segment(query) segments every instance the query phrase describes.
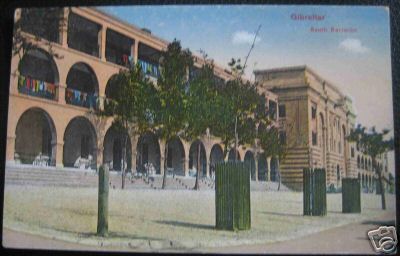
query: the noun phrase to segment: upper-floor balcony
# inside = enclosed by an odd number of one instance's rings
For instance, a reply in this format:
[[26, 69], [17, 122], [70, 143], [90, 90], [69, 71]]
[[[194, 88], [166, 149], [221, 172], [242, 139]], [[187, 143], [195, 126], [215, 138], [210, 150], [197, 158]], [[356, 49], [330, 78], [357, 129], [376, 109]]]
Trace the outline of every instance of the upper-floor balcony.
[[[160, 51], [150, 46], [131, 37], [97, 23], [72, 11], [69, 12], [68, 16], [63, 17], [64, 13], [63, 8], [36, 8], [34, 9], [22, 9], [20, 19], [16, 22], [20, 22], [22, 31], [29, 33], [36, 37], [44, 39], [54, 43], [61, 44], [63, 43], [62, 37], [66, 37], [65, 43], [61, 46], [72, 49], [97, 58], [100, 60], [115, 64], [124, 67], [129, 68], [131, 63], [139, 62], [144, 73], [157, 79], [159, 75], [159, 67]], [[64, 29], [67, 33], [63, 34]], [[137, 53], [134, 52], [137, 47]], [[46, 13], [44, 20], [44, 13]]]
[[24, 94], [30, 95], [31, 96], [43, 98], [55, 101], [59, 100], [58, 99], [58, 85], [46, 82], [42, 80], [38, 80], [31, 77], [27, 77], [20, 75], [18, 78], [18, 92]]
[[161, 52], [143, 43], [139, 42], [138, 49], [138, 62], [141, 66], [142, 70], [145, 74], [155, 78], [158, 78], [160, 74], [159, 69], [159, 64], [161, 56]]

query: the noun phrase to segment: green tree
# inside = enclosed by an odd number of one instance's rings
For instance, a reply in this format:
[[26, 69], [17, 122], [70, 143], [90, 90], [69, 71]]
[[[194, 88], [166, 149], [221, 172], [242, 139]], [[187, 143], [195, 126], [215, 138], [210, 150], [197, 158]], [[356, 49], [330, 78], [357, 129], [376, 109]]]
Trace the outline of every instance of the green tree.
[[358, 125], [355, 129], [351, 130], [350, 134], [347, 136], [347, 140], [351, 141], [356, 142], [360, 149], [362, 153], [370, 156], [372, 160], [372, 167], [378, 177], [379, 188], [380, 186], [382, 209], [385, 210], [386, 208], [385, 193], [383, 185], [383, 181], [384, 177], [382, 167], [381, 165], [378, 165], [377, 158], [380, 156], [382, 156], [389, 151], [393, 150], [394, 147], [393, 138], [385, 139], [390, 131], [387, 129], [383, 129], [382, 132], [377, 132], [374, 126], [368, 132], [365, 126]]
[[212, 129], [213, 134], [221, 138], [224, 145], [224, 156], [226, 157], [232, 144], [234, 144], [235, 151], [239, 145], [243, 145], [247, 143], [254, 144], [254, 126], [250, 127], [249, 119], [250, 120], [255, 117], [255, 112], [261, 97], [258, 93], [256, 84], [249, 81], [246, 81], [241, 77], [243, 68], [239, 60], [232, 59], [229, 65], [232, 71], [233, 77], [224, 84], [220, 84], [217, 88], [217, 94], [214, 107], [214, 119], [212, 123]]
[[127, 147], [129, 136], [136, 136], [150, 129], [154, 129], [156, 124], [155, 119], [156, 110], [159, 108], [159, 102], [157, 96], [156, 89], [152, 82], [144, 75], [139, 64], [130, 66], [132, 67], [128, 70], [121, 70], [112, 81], [112, 86], [115, 86], [111, 98], [105, 100], [105, 107], [103, 111], [98, 111], [98, 115], [106, 115], [113, 116], [113, 124], [116, 129], [122, 136], [122, 168], [121, 172], [122, 182], [121, 188], [124, 189], [126, 171]]
[[[169, 44], [166, 50], [162, 52], [162, 56], [160, 62], [160, 76], [157, 81], [157, 94], [160, 101], [160, 107], [157, 112], [157, 122], [158, 124], [157, 133], [161, 139], [165, 140], [166, 142], [174, 136], [182, 134], [187, 126], [187, 113], [186, 109], [188, 104], [186, 91], [188, 78], [188, 70], [193, 64], [193, 59], [189, 50], [183, 50], [180, 44], [180, 42], [175, 39], [172, 43]], [[167, 170], [164, 171], [162, 186], [163, 190], [166, 186]], [[168, 150], [168, 145], [166, 146], [165, 155], [164, 166], [167, 166]]]
[[[214, 74], [214, 65], [211, 60], [207, 60], [207, 56], [203, 53], [204, 64], [193, 76], [189, 81], [187, 93], [188, 98], [187, 111], [187, 126], [185, 130], [185, 137], [189, 140], [201, 139], [201, 136], [204, 135], [213, 120], [214, 107], [216, 92]], [[198, 143], [197, 154], [197, 167], [196, 180], [194, 188], [195, 190], [199, 190], [200, 166], [201, 143]]]

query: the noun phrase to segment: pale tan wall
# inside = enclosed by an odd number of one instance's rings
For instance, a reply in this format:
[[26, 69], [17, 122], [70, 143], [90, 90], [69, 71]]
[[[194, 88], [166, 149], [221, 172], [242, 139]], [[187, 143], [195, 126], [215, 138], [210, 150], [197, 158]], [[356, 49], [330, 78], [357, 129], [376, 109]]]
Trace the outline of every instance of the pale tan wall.
[[[139, 42], [143, 42], [146, 44], [159, 50], [165, 49], [168, 42], [147, 34], [132, 26], [125, 24], [99, 12], [90, 8], [72, 8], [72, 11], [80, 15], [101, 25], [102, 29], [99, 33], [100, 53], [100, 57], [96, 57], [68, 48], [67, 41], [67, 29], [65, 26], [61, 31], [61, 43], [50, 43], [53, 52], [61, 57], [53, 59], [58, 70], [59, 81], [58, 88], [58, 99], [54, 101], [44, 99], [26, 95], [20, 94], [17, 89], [18, 75], [17, 67], [20, 60], [17, 55], [12, 57], [11, 65], [10, 88], [9, 106], [7, 130], [7, 161], [13, 161], [14, 156], [16, 133], [16, 126], [19, 119], [24, 112], [32, 108], [39, 108], [46, 112], [50, 117], [55, 125], [56, 139], [55, 153], [57, 166], [62, 166], [63, 159], [64, 135], [68, 124], [76, 117], [84, 117], [92, 124], [97, 136], [97, 164], [103, 163], [104, 137], [112, 122], [112, 118], [99, 118], [92, 114], [89, 114], [88, 109], [71, 105], [65, 103], [65, 98], [66, 78], [71, 67], [78, 62], [82, 62], [88, 65], [94, 72], [99, 85], [99, 96], [104, 97], [107, 83], [110, 77], [118, 72], [124, 67], [105, 61], [104, 57], [105, 47], [105, 29], [110, 28], [135, 40], [135, 44], [132, 50], [135, 54], [135, 59], [137, 59], [137, 48]], [[211, 137], [212, 138], [203, 138], [202, 141], [205, 146], [208, 163], [212, 146], [216, 143], [220, 143], [220, 139]], [[136, 161], [136, 155], [137, 137], [131, 135], [132, 151], [132, 165], [135, 169]], [[187, 171], [188, 161], [188, 154], [190, 146], [189, 142], [182, 141], [185, 149], [185, 172]], [[161, 166], [163, 170], [163, 163], [165, 156], [165, 142], [160, 140]], [[35, 43], [40, 48], [48, 52], [49, 49], [45, 40], [41, 40]], [[250, 148], [254, 151], [253, 146], [247, 145], [247, 149], [240, 147], [239, 152], [243, 160], [245, 152]], [[277, 95], [267, 91], [267, 99], [271, 99], [277, 101]], [[33, 36], [23, 32], [24, 36], [33, 40]], [[64, 11], [65, 18], [69, 15], [67, 7]], [[218, 67], [216, 71], [222, 72]], [[207, 164], [207, 173], [209, 167]]]
[[[352, 159], [350, 155], [352, 145], [343, 139], [349, 132], [355, 121], [353, 116], [346, 116], [348, 105], [352, 103], [348, 100], [346, 105], [340, 105], [344, 96], [335, 86], [324, 80], [307, 67], [296, 67], [294, 68], [285, 68], [256, 72], [256, 80], [266, 88], [270, 89], [278, 95], [280, 103], [285, 103], [287, 119], [294, 121], [296, 127], [302, 127], [299, 134], [296, 129], [287, 135], [289, 143], [292, 143], [298, 139], [299, 135], [305, 137], [305, 141], [303, 145], [307, 146], [310, 151], [310, 156], [311, 164], [317, 167], [326, 167], [327, 171], [327, 184], [333, 183], [336, 186], [341, 184], [337, 181], [336, 168], [339, 164], [341, 177], [357, 175], [355, 170], [356, 160], [356, 156]], [[311, 117], [311, 107], [314, 103], [317, 108], [317, 119], [313, 121]], [[317, 145], [312, 146], [312, 131], [317, 131]], [[293, 118], [299, 111], [304, 113], [300, 122]], [[305, 104], [300, 105], [293, 99], [302, 97], [305, 98]], [[324, 145], [320, 145], [321, 135], [323, 131], [325, 134]], [[320, 114], [322, 114], [324, 119], [324, 127], [320, 126]], [[338, 120], [339, 124], [339, 130], [334, 127], [334, 120]], [[292, 168], [297, 168], [295, 163], [296, 159], [289, 159], [288, 162], [293, 161]], [[335, 147], [331, 147], [331, 140], [335, 140]], [[341, 145], [341, 150], [339, 154], [338, 144], [339, 140]], [[346, 134], [343, 136], [342, 127], [345, 127]], [[302, 157], [308, 157], [304, 153]], [[297, 153], [299, 157], [301, 153]], [[291, 163], [287, 163], [289, 167]]]

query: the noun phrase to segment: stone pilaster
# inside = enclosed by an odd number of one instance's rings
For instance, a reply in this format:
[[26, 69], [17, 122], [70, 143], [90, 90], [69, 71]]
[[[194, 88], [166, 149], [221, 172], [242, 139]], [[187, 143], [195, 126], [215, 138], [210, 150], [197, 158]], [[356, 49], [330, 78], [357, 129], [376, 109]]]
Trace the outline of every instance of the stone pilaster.
[[63, 151], [64, 143], [62, 143], [58, 142], [56, 146], [56, 167], [61, 168], [65, 167], [63, 165]]

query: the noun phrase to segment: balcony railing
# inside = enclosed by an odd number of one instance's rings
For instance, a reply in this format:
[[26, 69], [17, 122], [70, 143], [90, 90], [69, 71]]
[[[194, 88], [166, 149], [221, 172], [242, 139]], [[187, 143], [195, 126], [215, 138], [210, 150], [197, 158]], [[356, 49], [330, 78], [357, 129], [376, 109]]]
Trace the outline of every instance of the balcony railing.
[[139, 59], [138, 58], [138, 63], [139, 63], [141, 67], [143, 72], [147, 75], [149, 75], [153, 77], [158, 78], [160, 74], [158, 65], [155, 65], [146, 61]]
[[99, 109], [99, 98], [97, 95], [83, 92], [81, 91], [68, 88], [66, 88], [65, 95], [65, 99], [67, 104], [88, 108]]
[[43, 98], [51, 100], [57, 101], [58, 91], [58, 85], [34, 79], [20, 75], [18, 78], [18, 89], [19, 93], [26, 94], [32, 96]]

